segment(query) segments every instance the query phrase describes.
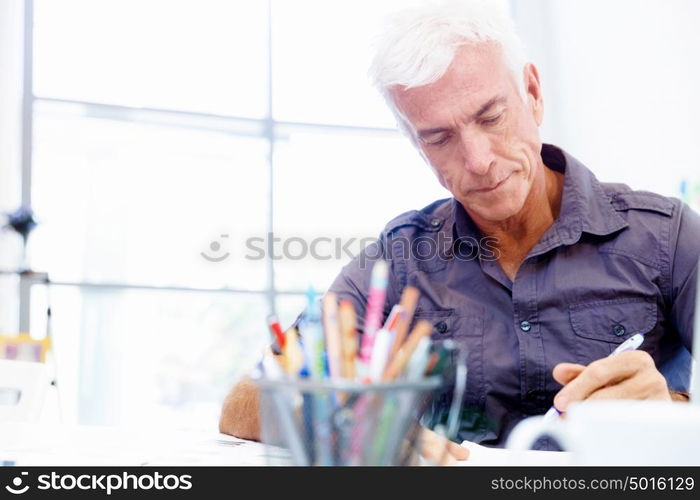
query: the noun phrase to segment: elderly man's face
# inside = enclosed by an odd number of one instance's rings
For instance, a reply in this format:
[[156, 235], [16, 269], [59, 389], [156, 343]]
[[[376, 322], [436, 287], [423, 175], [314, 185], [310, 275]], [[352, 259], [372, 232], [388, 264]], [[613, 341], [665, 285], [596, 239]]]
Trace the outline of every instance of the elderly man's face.
[[541, 143], [538, 130], [542, 117], [542, 102], [537, 71], [533, 65], [527, 65], [524, 72], [526, 96], [524, 101], [519, 94], [515, 78], [502, 57], [498, 46], [490, 43], [464, 46], [458, 49], [452, 64], [444, 76], [434, 83], [410, 89], [398, 87], [391, 89], [390, 94], [398, 110], [404, 117], [422, 154], [434, 170], [440, 181], [471, 214], [490, 222], [503, 221], [521, 212], [536, 179], [541, 177]]

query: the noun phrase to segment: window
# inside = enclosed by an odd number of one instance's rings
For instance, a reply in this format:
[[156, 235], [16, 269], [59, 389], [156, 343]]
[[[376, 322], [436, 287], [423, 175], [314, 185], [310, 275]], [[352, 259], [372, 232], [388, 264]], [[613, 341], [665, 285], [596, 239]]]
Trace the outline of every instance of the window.
[[267, 114], [267, 2], [213, 0], [150, 0], [146, 2], [135, 0], [67, 0], [63, 1], [37, 0], [35, 4], [35, 72], [34, 91], [37, 96], [130, 106], [260, 118]]
[[[274, 308], [286, 327], [304, 307], [304, 292], [310, 285], [324, 290], [352, 254], [334, 252], [335, 241], [358, 240], [349, 250], [358, 253], [361, 239], [375, 238], [386, 222], [398, 214], [447, 196], [406, 140], [394, 130], [392, 116], [366, 77], [370, 53], [370, 36], [386, 11], [404, 3], [361, 1], [343, 5], [315, 0], [254, 2], [234, 1], [34, 0], [32, 201], [40, 224], [29, 242], [32, 269], [49, 272], [50, 286], [35, 285], [31, 295], [31, 328], [36, 336], [47, 330], [46, 311], [49, 306], [64, 421], [95, 424], [133, 423], [147, 417], [156, 422], [215, 426], [222, 398], [235, 380], [251, 368], [269, 340], [264, 317]], [[309, 243], [316, 238], [330, 238], [334, 244], [315, 248], [323, 259], [298, 254], [300, 238]], [[273, 259], [266, 246], [271, 238], [281, 238], [282, 259]]]

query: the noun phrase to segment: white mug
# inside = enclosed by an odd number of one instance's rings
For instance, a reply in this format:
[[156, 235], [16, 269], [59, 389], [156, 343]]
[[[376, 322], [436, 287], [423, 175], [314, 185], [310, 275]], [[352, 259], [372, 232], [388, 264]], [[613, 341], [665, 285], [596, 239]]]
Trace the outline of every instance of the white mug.
[[572, 452], [572, 463], [582, 465], [700, 465], [700, 405], [679, 402], [599, 400], [573, 403], [564, 418], [549, 422], [545, 421], [542, 416], [532, 417], [520, 422], [512, 431], [507, 441], [507, 448], [518, 451], [529, 450], [540, 437], [550, 436], [566, 451]]

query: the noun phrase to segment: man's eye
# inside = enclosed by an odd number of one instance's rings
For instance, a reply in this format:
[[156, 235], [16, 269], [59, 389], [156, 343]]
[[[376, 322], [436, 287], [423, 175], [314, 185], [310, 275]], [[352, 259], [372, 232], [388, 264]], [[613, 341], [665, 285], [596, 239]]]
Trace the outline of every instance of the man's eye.
[[484, 125], [488, 126], [498, 124], [501, 119], [503, 115], [502, 113], [498, 115], [496, 115], [496, 116], [483, 119], [481, 123]]
[[449, 136], [445, 135], [433, 141], [428, 141], [427, 144], [433, 146], [438, 146], [443, 145], [449, 140]]

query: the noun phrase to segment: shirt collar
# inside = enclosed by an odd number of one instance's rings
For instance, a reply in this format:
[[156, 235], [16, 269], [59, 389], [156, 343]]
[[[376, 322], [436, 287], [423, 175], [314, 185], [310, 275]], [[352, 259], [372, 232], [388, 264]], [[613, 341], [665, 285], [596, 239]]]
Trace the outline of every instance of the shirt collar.
[[[556, 246], [563, 245], [570, 245], [578, 241], [583, 232], [600, 236], [608, 235], [627, 227], [627, 223], [614, 208], [610, 198], [592, 172], [575, 158], [556, 146], [543, 144], [541, 154], [544, 164], [549, 168], [564, 174], [564, 182], [560, 212], [555, 222], [545, 233], [532, 251], [530, 255], [542, 253]], [[453, 198], [452, 216], [454, 221], [453, 230], [455, 238], [480, 238], [480, 232], [459, 202]]]

